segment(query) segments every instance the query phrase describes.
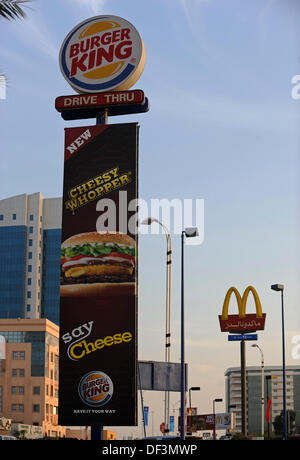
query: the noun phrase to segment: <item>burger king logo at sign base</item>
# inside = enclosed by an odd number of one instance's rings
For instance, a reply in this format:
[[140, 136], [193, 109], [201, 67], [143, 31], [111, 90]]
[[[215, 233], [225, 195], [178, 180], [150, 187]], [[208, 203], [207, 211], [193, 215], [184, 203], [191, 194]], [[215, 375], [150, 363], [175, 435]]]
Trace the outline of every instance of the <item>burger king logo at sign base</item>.
[[78, 386], [79, 395], [82, 401], [88, 405], [97, 407], [105, 405], [111, 398], [113, 394], [113, 384], [109, 376], [101, 371], [92, 371], [82, 377]]
[[59, 58], [62, 74], [72, 87], [79, 93], [94, 93], [113, 90], [126, 90], [133, 86], [142, 73], [145, 63], [145, 46], [135, 27], [127, 21], [119, 17], [113, 16], [96, 16], [82, 22], [69, 32], [62, 45]]

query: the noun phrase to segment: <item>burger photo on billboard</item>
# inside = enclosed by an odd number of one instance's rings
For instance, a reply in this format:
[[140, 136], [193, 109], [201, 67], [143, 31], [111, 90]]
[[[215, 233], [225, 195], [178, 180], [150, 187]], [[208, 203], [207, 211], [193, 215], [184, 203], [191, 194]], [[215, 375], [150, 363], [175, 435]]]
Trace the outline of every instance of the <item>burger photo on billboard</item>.
[[61, 268], [60, 291], [62, 296], [116, 295], [135, 295], [136, 244], [135, 240], [127, 234], [116, 232], [88, 232], [74, 235], [63, 242], [61, 246]]

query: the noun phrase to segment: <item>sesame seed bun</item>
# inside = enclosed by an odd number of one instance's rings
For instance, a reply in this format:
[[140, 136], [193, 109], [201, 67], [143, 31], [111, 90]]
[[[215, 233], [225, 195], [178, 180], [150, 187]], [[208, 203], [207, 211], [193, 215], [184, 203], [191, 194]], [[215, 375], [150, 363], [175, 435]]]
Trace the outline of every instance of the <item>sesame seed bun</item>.
[[96, 243], [101, 244], [108, 243], [123, 244], [129, 246], [135, 246], [135, 240], [131, 237], [129, 235], [117, 232], [116, 233], [108, 232], [102, 232], [104, 233], [96, 232], [86, 232], [88, 233], [83, 233], [72, 236], [63, 242], [61, 246], [63, 249], [71, 246], [80, 245], [91, 243]]
[[134, 296], [136, 289], [136, 284], [133, 282], [125, 282], [123, 283], [97, 283], [85, 284], [63, 285], [60, 286], [60, 292], [61, 296], [66, 297], [86, 297], [90, 296], [99, 297], [106, 297], [104, 296], [112, 297], [121, 296], [119, 297], [128, 296]]

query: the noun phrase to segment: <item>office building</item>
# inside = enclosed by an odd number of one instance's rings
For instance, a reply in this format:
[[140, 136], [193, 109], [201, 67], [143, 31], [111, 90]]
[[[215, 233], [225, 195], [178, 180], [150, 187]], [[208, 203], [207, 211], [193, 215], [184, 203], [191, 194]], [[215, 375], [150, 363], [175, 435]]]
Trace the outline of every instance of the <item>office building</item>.
[[[261, 433], [261, 423], [262, 417], [261, 412], [262, 408], [261, 399], [262, 390], [261, 381], [261, 367], [255, 367], [249, 366], [246, 371], [247, 405], [247, 431], [249, 435]], [[282, 366], [267, 366], [264, 370], [265, 377], [264, 396], [264, 412], [266, 412], [267, 406], [267, 393], [272, 401], [271, 408], [270, 429], [274, 432], [273, 422], [283, 409], [283, 391]], [[236, 416], [236, 427], [235, 431], [242, 431], [241, 416], [241, 377], [240, 368], [236, 367], [227, 369], [225, 373], [226, 380], [225, 384], [226, 388], [226, 407], [228, 411], [235, 412]], [[296, 425], [300, 427], [300, 366], [286, 366], [286, 409], [296, 411]], [[265, 416], [265, 424], [264, 431], [268, 432], [268, 426]], [[272, 378], [266, 379], [267, 375]]]
[[11, 197], [0, 201], [0, 318], [29, 318], [33, 319], [46, 318], [57, 324], [59, 323], [59, 292], [61, 225], [61, 209], [62, 203], [61, 198], [54, 198], [44, 199], [40, 193], [35, 193], [30, 195], [24, 194]]
[[16, 424], [24, 424], [42, 427], [44, 436], [57, 437], [64, 437], [67, 429], [58, 425], [58, 386], [59, 330], [58, 326], [46, 319], [0, 319], [1, 356], [0, 363], [0, 418], [5, 417], [12, 420]]

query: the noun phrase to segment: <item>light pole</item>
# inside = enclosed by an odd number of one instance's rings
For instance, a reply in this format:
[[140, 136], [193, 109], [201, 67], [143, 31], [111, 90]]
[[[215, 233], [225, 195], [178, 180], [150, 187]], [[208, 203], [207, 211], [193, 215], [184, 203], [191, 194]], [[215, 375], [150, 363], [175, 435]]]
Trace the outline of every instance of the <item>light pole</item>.
[[[155, 222], [161, 226], [165, 232], [167, 244], [166, 261], [166, 324], [165, 347], [165, 362], [170, 362], [171, 331], [171, 320], [170, 322], [171, 314], [171, 304], [172, 266], [172, 251], [171, 236], [168, 228], [157, 219], [150, 217], [145, 219], [141, 223], [145, 225], [150, 225]], [[165, 428], [165, 435], [169, 430], [169, 422], [170, 402], [170, 398], [169, 391], [165, 391], [165, 410], [164, 414]]]
[[213, 400], [213, 417], [214, 421], [213, 438], [215, 441], [216, 437], [216, 424], [215, 407], [215, 403], [218, 402], [222, 402], [223, 400], [219, 398]]
[[261, 431], [263, 439], [264, 437], [264, 357], [262, 349], [256, 344], [253, 344], [252, 347], [254, 347], [258, 349], [260, 351], [261, 355], [261, 383], [262, 387], [261, 396], [261, 410], [262, 408], [261, 417]]
[[282, 323], [282, 351], [283, 373], [283, 440], [287, 440], [287, 422], [286, 399], [286, 380], [285, 357], [285, 339], [284, 316], [284, 302], [283, 297], [284, 285], [280, 284], [273, 284], [275, 285], [271, 285], [271, 289], [275, 291], [280, 291], [281, 293], [281, 301]]
[[189, 388], [189, 406], [190, 410], [192, 408], [191, 401], [191, 391], [199, 391], [202, 389], [199, 387], [193, 387]]
[[267, 413], [266, 417], [268, 426], [268, 439], [270, 439], [270, 410], [269, 393], [269, 382], [271, 379], [272, 378], [271, 375], [267, 375], [266, 377], [267, 389]]
[[191, 228], [187, 228], [182, 231], [181, 238], [181, 395], [180, 418], [180, 436], [181, 440], [185, 440], [185, 384], [185, 352], [184, 329], [184, 237], [193, 237], [198, 236], [198, 229], [195, 227]]
[[[190, 414], [189, 412], [190, 418], [192, 415], [192, 409], [191, 396], [191, 392], [194, 391], [199, 391], [202, 389], [199, 387], [193, 387], [189, 388], [189, 404]], [[190, 430], [188, 431], [191, 431], [191, 426], [190, 424]], [[189, 419], [191, 420], [191, 418]]]

